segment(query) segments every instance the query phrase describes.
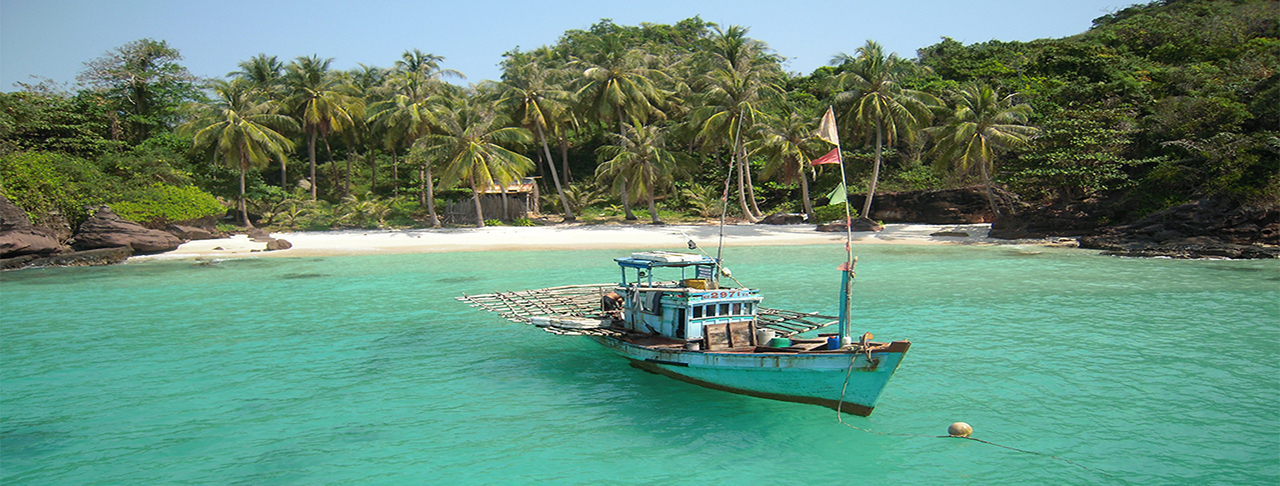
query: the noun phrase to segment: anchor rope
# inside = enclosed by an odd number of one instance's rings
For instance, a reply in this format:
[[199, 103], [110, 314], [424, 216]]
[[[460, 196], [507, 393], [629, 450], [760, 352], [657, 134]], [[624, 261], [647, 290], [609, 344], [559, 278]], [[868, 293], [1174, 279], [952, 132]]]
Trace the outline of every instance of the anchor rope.
[[888, 436], [913, 437], [951, 439], [964, 439], [1015, 451], [1017, 452], [1043, 456], [1061, 461], [1083, 469], [1115, 479], [1116, 477], [1103, 471], [1083, 465], [1065, 458], [1046, 453], [1021, 449], [971, 437], [944, 435], [933, 435], [906, 433], [898, 433], [877, 431], [857, 426], [843, 421], [842, 407], [849, 380], [853, 367], [859, 354], [853, 354], [851, 361], [846, 371], [846, 376], [842, 386], [840, 399], [837, 405], [837, 421], [842, 425], [865, 432]]

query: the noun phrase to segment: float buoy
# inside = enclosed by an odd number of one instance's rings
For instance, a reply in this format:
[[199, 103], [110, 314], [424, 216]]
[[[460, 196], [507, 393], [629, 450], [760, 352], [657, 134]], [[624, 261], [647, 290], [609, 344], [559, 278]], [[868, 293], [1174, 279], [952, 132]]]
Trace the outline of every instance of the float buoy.
[[972, 434], [973, 430], [969, 424], [962, 422], [958, 422], [951, 424], [948, 428], [948, 434], [952, 437], [958, 437], [967, 438]]

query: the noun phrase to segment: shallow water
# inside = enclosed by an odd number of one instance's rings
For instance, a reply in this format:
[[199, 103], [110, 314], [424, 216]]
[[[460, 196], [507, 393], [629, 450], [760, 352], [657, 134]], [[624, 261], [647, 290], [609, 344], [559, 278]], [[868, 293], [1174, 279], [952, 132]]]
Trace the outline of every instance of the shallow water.
[[[891, 482], [913, 484], [1277, 484], [1280, 474], [1280, 262], [1143, 260], [1102, 257], [1088, 251], [1032, 247], [859, 246], [856, 330], [915, 343], [871, 418], [844, 417], [849, 424], [891, 434], [940, 435], [955, 420], [973, 424], [975, 437], [1040, 455], [964, 440], [870, 433], [841, 426], [830, 409], [727, 394], [644, 373], [586, 339], [554, 336], [477, 311], [451, 299], [461, 294], [615, 280], [618, 251], [453, 253], [315, 258], [251, 258], [201, 264], [191, 261], [144, 261], [103, 268], [30, 270], [0, 274], [0, 484], [499, 484], [537, 482], [561, 484], [715, 484]], [[843, 248], [828, 246], [728, 248], [727, 264], [744, 284], [763, 288], [768, 307], [834, 313]]]

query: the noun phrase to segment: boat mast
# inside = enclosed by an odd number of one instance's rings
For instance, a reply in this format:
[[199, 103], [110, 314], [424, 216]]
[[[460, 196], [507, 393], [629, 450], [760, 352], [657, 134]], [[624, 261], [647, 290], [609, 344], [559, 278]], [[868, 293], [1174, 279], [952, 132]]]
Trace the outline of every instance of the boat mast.
[[717, 250], [714, 281], [718, 287], [722, 266], [721, 259], [723, 247], [724, 231], [728, 205], [727, 200], [735, 162], [738, 151], [738, 145], [740, 141], [742, 128], [745, 116], [745, 112], [741, 112], [739, 118], [730, 160], [729, 170], [725, 180], [724, 189], [722, 195], [722, 211], [719, 228], [719, 240]]
[[819, 137], [836, 145], [836, 152], [841, 174], [841, 186], [845, 192], [844, 196], [846, 217], [846, 261], [840, 267], [842, 278], [839, 313], [839, 333], [842, 345], [850, 342], [849, 331], [849, 317], [851, 306], [851, 289], [856, 261], [852, 254], [851, 241], [852, 226], [850, 205], [847, 199], [847, 179], [837, 129], [836, 131], [833, 107], [829, 106], [828, 112], [824, 116], [822, 124], [819, 130]]

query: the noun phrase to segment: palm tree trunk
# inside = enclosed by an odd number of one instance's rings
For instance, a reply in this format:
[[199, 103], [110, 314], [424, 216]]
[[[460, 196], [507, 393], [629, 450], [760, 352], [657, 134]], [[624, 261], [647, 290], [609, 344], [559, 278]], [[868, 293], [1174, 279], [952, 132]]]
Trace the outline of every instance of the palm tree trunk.
[[870, 209], [877, 184], [881, 163], [882, 135], [881, 122], [877, 119], [876, 128], [876, 148], [874, 165], [871, 183], [870, 182], [869, 190], [864, 203], [863, 210], [860, 216], [864, 218], [870, 218]]
[[377, 177], [378, 158], [376, 153], [376, 149], [371, 151], [371, 179], [370, 192], [376, 195]]
[[554, 164], [541, 124], [535, 123], [537, 129], [537, 133], [542, 144], [543, 150], [547, 160], [547, 164], [549, 168], [564, 211], [564, 222], [571, 222], [576, 220], [565, 195]]
[[310, 187], [311, 196], [313, 200], [317, 198], [317, 187], [318, 185], [316, 177], [316, 157], [315, 153], [316, 137], [317, 135], [314, 131], [308, 134], [308, 154], [310, 165], [310, 179], [311, 189]]
[[352, 159], [355, 155], [354, 151], [349, 152], [349, 156], [346, 160], [346, 174], [344, 182], [344, 197], [350, 197], [350, 186], [352, 170]]
[[655, 196], [655, 189], [656, 179], [653, 168], [651, 165], [647, 170], [649, 181], [647, 185], [647, 193], [649, 209], [651, 216], [651, 221], [653, 225], [662, 224], [656, 207]]
[[472, 190], [473, 188], [473, 199], [477, 216], [476, 215], [477, 227], [484, 228], [485, 226], [480, 199], [480, 191], [476, 184], [474, 173], [469, 176]]
[[758, 218], [763, 218], [763, 213], [758, 207], [757, 201], [754, 194], [754, 186], [749, 165], [749, 159], [746, 157], [745, 146], [742, 150], [742, 154], [741, 161], [744, 167], [744, 171], [746, 176], [746, 186], [748, 194], [748, 200], [753, 211], [753, 215]]
[[[441, 224], [436, 212], [434, 201], [434, 184], [428, 183], [425, 188], [427, 205], [429, 213], [430, 222], [433, 228], [439, 228]], [[425, 172], [424, 179], [430, 181], [432, 177], [431, 176], [430, 166], [424, 161]]]
[[625, 175], [623, 177], [621, 191], [621, 199], [623, 206], [625, 216], [623, 217], [627, 221], [634, 221], [638, 220], [631, 210], [628, 194], [629, 188], [628, 180]]
[[800, 171], [800, 178], [802, 193], [803, 209], [810, 223], [814, 222], [815, 216], [811, 200], [810, 201], [809, 189], [805, 172], [802, 167]]
[[280, 163], [281, 169], [281, 188], [287, 190], [287, 179], [286, 164], [287, 156], [285, 157], [281, 157]]
[[392, 149], [393, 161], [393, 197], [398, 197], [398, 150], [394, 148]]
[[252, 226], [247, 214], [247, 207], [245, 198], [246, 190], [246, 169], [249, 164], [247, 155], [242, 150], [241, 155], [239, 178], [239, 196], [237, 205], [241, 218], [243, 226], [251, 228]]
[[739, 205], [746, 219], [751, 223], [755, 223], [759, 221], [750, 210], [747, 204], [746, 196], [744, 171], [740, 160], [735, 157], [735, 164], [737, 167], [738, 195]]
[[426, 191], [429, 185], [427, 180], [428, 166], [427, 161], [424, 159], [419, 169], [420, 180], [419, 195], [419, 200], [420, 206], [424, 206], [427, 204]]
[[568, 147], [569, 149], [567, 138], [561, 133], [559, 140], [559, 144], [562, 155], [562, 159], [564, 179], [564, 184], [569, 184], [571, 181], [571, 176], [568, 161]]
[[980, 171], [983, 178], [987, 197], [994, 218], [999, 218], [1001, 214], [997, 206], [994, 194], [989, 170], [985, 161], [979, 161]]

